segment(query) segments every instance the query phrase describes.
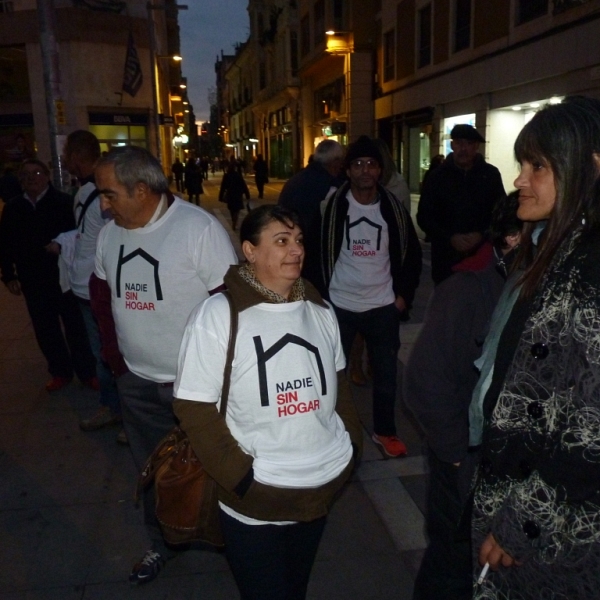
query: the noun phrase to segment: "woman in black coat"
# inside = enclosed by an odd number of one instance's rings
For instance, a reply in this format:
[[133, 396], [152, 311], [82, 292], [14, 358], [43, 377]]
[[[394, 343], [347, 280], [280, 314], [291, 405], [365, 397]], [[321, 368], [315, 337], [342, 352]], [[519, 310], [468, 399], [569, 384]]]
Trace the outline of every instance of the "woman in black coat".
[[257, 188], [258, 194], [258, 198], [261, 199], [263, 198], [264, 189], [264, 185], [268, 182], [268, 166], [266, 162], [263, 158], [262, 154], [258, 154], [255, 162], [253, 168], [255, 175], [255, 183]]
[[194, 159], [189, 159], [185, 166], [185, 187], [187, 191], [189, 202], [194, 202], [198, 205], [200, 205], [200, 200], [199, 196], [203, 194], [202, 179], [202, 172], [199, 166]]
[[250, 196], [248, 187], [243, 177], [235, 168], [234, 164], [230, 163], [227, 171], [222, 180], [219, 195], [219, 202], [226, 202], [231, 216], [232, 224], [232, 228], [235, 232], [240, 211], [243, 207], [243, 198], [244, 194], [249, 202]]
[[531, 252], [532, 236], [524, 234], [518, 259], [529, 257], [519, 281], [520, 293], [501, 335], [491, 382], [483, 401], [482, 461], [474, 497], [473, 518], [473, 547], [481, 566], [492, 569], [476, 588], [475, 599], [566, 600], [599, 598], [600, 577], [600, 279], [600, 100], [574, 96], [540, 111], [524, 126], [515, 143], [515, 156], [522, 169], [514, 184], [519, 189], [519, 218], [529, 222], [547, 221], [535, 255]]

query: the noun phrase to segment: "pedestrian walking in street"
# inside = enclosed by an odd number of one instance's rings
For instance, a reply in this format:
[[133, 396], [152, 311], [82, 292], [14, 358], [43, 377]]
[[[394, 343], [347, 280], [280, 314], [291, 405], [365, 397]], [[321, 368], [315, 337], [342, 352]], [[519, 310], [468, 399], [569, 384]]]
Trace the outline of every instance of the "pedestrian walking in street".
[[255, 177], [255, 183], [257, 188], [258, 194], [258, 199], [263, 199], [264, 193], [264, 186], [268, 181], [268, 166], [262, 155], [263, 154], [258, 154], [253, 166]]
[[181, 348], [174, 407], [183, 429], [187, 431], [196, 454], [218, 484], [225, 552], [243, 600], [300, 600], [305, 598], [309, 578], [330, 506], [351, 472], [361, 450], [362, 430], [344, 374], [345, 363], [335, 314], [310, 283], [300, 278], [304, 249], [298, 215], [280, 206], [264, 205], [250, 212], [242, 222], [240, 239], [247, 264], [231, 268], [224, 279], [239, 320], [226, 416], [218, 413], [229, 332], [230, 311], [227, 299], [218, 294], [200, 305], [190, 317]]
[[[175, 425], [172, 403], [173, 384], [176, 378], [178, 352], [188, 316], [197, 304], [222, 288], [224, 276], [230, 266], [238, 261], [226, 231], [212, 215], [172, 195], [160, 164], [147, 150], [133, 146], [116, 147], [99, 161], [95, 171], [96, 183], [101, 195], [103, 208], [112, 214], [113, 220], [102, 229], [98, 238], [95, 272], [90, 281], [91, 304], [100, 326], [104, 357], [115, 375], [122, 404], [123, 423], [136, 467], [140, 471], [159, 442]], [[165, 544], [155, 513], [155, 495], [151, 485], [143, 493], [144, 521], [152, 545], [128, 576], [131, 583], [142, 584], [154, 580], [166, 561], [176, 553]]]
[[421, 272], [421, 249], [410, 216], [399, 200], [379, 184], [383, 161], [380, 152], [371, 139], [362, 135], [358, 140], [349, 146], [345, 159], [346, 173], [349, 179], [325, 202], [322, 227], [322, 259], [324, 282], [338, 318], [345, 355], [349, 356], [352, 343], [358, 332], [364, 336], [372, 372], [373, 384], [373, 440], [388, 457], [406, 456], [406, 445], [397, 437], [395, 415], [400, 318], [410, 310]]
[[202, 183], [202, 173], [200, 167], [194, 157], [190, 157], [186, 163], [184, 172], [185, 176], [185, 185], [188, 196], [188, 202], [200, 205], [200, 195], [204, 194]]
[[184, 170], [184, 166], [181, 162], [179, 158], [177, 157], [172, 165], [171, 170], [173, 177], [175, 181], [177, 191], [182, 192], [184, 191], [183, 178]]
[[250, 199], [250, 193], [247, 185], [241, 173], [236, 169], [234, 165], [230, 163], [227, 171], [222, 180], [219, 193], [219, 201], [226, 203], [231, 216], [232, 226], [232, 230], [236, 230], [239, 213], [244, 208], [243, 199], [244, 195], [249, 203]]
[[515, 143], [515, 156], [521, 167], [515, 185], [519, 191], [518, 217], [529, 222], [547, 221], [534, 255], [531, 227], [524, 234], [516, 265], [524, 267], [518, 298], [502, 332], [498, 346], [491, 383], [483, 401], [482, 459], [473, 501], [473, 551], [477, 556], [475, 598], [517, 598], [521, 600], [597, 598], [600, 590], [600, 529], [598, 493], [600, 454], [596, 451], [600, 428], [600, 350], [597, 343], [600, 314], [600, 101], [591, 98], [573, 97], [542, 109], [524, 126]]

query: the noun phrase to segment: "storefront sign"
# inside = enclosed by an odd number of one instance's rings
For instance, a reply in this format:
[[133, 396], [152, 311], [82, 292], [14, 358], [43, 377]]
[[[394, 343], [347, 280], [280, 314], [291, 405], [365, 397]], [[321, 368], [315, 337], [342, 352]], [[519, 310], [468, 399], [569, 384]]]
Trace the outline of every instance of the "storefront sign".
[[149, 117], [147, 113], [109, 113], [89, 112], [89, 121], [90, 125], [148, 125], [149, 121]]

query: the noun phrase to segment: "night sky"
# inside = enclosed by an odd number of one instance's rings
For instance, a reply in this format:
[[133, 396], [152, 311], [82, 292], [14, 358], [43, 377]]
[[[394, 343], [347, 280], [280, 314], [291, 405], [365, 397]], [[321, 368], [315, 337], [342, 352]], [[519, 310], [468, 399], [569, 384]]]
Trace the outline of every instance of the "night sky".
[[182, 66], [183, 75], [188, 78], [188, 98], [193, 107], [198, 122], [208, 121], [210, 115], [208, 99], [208, 89], [216, 86], [215, 62], [222, 49], [225, 54], [234, 54], [233, 44], [237, 42], [245, 42], [249, 34], [249, 22], [247, 10], [248, 0], [180, 0], [178, 4], [187, 4], [189, 8], [179, 12], [179, 20], [183, 61]]

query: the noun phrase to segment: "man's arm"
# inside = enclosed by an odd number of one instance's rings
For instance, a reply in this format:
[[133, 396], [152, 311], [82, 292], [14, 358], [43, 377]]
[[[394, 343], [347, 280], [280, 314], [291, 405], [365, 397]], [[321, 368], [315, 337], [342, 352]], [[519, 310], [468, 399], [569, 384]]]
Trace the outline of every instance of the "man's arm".
[[102, 348], [102, 358], [109, 366], [114, 376], [118, 377], [129, 370], [119, 350], [115, 324], [111, 307], [111, 293], [107, 282], [93, 273], [89, 281], [90, 301], [92, 311], [98, 323]]

